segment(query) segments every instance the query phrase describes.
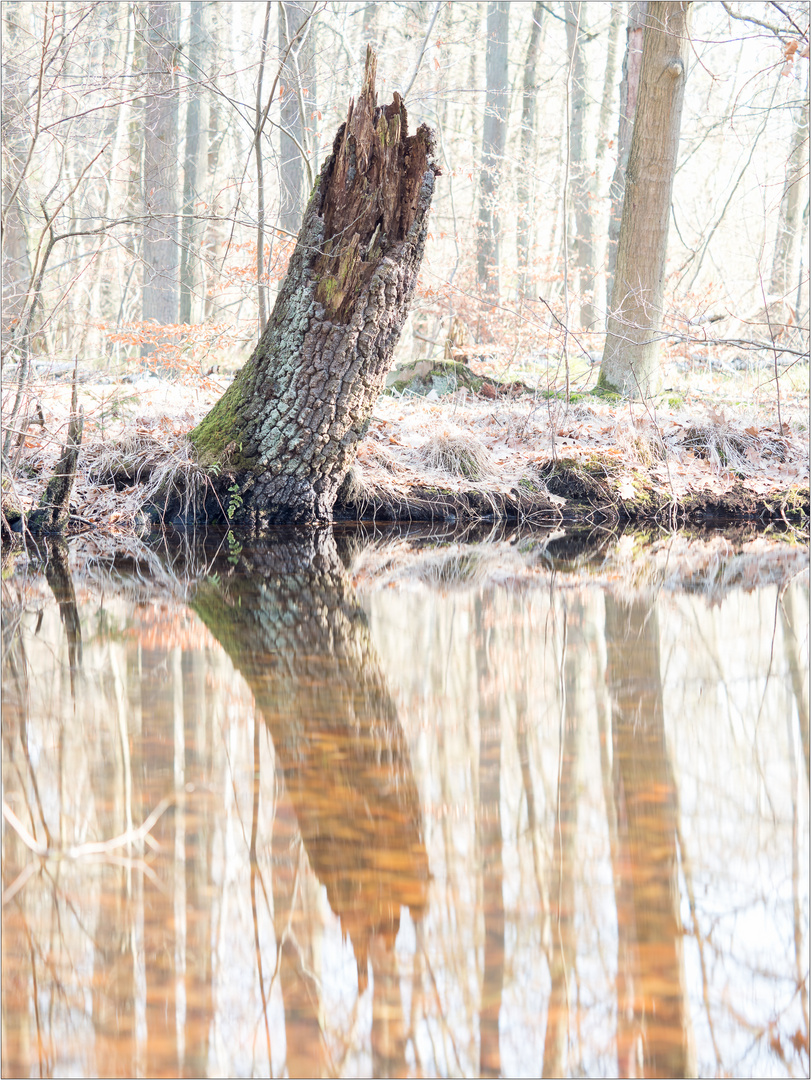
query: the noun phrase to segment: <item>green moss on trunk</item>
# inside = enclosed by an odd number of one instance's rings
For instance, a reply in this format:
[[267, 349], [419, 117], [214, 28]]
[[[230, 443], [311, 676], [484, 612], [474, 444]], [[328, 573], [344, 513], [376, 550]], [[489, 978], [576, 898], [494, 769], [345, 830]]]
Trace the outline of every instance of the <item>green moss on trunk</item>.
[[196, 428], [190, 432], [188, 438], [195, 447], [200, 464], [209, 469], [216, 470], [227, 466], [239, 470], [253, 468], [255, 461], [243, 455], [240, 428], [244, 422], [243, 407], [244, 397], [242, 384], [244, 368], [222, 397]]

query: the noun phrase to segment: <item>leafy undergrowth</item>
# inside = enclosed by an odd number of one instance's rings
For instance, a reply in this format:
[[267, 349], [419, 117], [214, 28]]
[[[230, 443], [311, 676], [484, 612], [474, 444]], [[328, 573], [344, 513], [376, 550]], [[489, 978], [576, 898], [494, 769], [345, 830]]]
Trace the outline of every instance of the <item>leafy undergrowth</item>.
[[[381, 507], [400, 507], [406, 517], [417, 493], [424, 500], [464, 502], [472, 516], [499, 516], [507, 503], [520, 518], [522, 505], [540, 506], [563, 519], [655, 520], [671, 527], [685, 520], [782, 519], [805, 536], [808, 523], [808, 463], [807, 392], [784, 395], [779, 428], [775, 405], [719, 406], [699, 394], [660, 399], [654, 407], [608, 401], [586, 394], [570, 402], [533, 392], [489, 397], [462, 390], [436, 400], [408, 395], [383, 395], [378, 402], [345, 491], [349, 507], [373, 517]], [[145, 377], [131, 384], [81, 386], [80, 398], [86, 413], [84, 442], [72, 502], [71, 532], [135, 536], [144, 526], [142, 506], [172, 471], [182, 471], [202, 492], [207, 480], [196, 467], [186, 436], [226, 388], [214, 379], [192, 387]], [[67, 383], [43, 386], [40, 399], [44, 424], [30, 428], [22, 458], [4, 477], [4, 507], [26, 511], [35, 505], [59, 456], [67, 424], [71, 388]]]

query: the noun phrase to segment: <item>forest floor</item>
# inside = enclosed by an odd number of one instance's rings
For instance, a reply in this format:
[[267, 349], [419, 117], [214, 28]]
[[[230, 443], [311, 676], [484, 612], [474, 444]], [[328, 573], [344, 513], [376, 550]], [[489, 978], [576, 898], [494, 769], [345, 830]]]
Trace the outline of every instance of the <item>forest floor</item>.
[[[414, 366], [378, 401], [343, 496], [341, 517], [458, 522], [507, 519], [545, 526], [607, 524], [659, 527], [669, 532], [680, 526], [776, 528], [805, 543], [808, 537], [809, 509], [808, 365], [798, 365], [781, 379], [779, 421], [774, 381], [762, 372], [735, 378], [703, 372], [677, 394], [670, 391], [648, 405], [607, 400], [590, 393], [548, 395], [518, 379], [506, 380], [485, 364], [469, 363], [449, 391], [442, 374], [453, 378], [462, 365], [426, 365], [415, 373], [424, 393], [413, 394]], [[143, 506], [155, 488], [156, 462], [163, 459], [179, 469], [193, 460], [185, 436], [224, 391], [228, 378], [215, 376], [168, 380], [141, 371], [127, 376], [86, 377], [78, 386], [85, 417], [83, 445], [72, 500], [69, 534], [110, 538], [144, 534]], [[19, 468], [4, 478], [4, 502], [26, 512], [35, 506], [59, 457], [67, 428], [71, 390], [69, 372], [41, 379], [37, 391], [41, 423], [30, 426]]]

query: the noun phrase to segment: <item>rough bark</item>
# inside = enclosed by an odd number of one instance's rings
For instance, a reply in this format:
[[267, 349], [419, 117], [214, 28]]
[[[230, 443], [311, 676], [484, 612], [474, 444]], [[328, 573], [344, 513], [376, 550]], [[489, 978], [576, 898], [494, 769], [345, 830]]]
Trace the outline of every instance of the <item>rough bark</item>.
[[595, 320], [593, 301], [595, 276], [591, 210], [593, 201], [592, 182], [592, 169], [587, 159], [586, 136], [586, 116], [589, 99], [587, 62], [584, 47], [584, 28], [587, 4], [567, 0], [565, 6], [567, 42], [571, 68], [570, 124], [569, 133], [569, 180], [575, 223], [574, 263], [579, 277], [578, 289], [580, 300], [579, 324], [584, 328], [590, 328]]
[[659, 358], [659, 332], [661, 325], [667, 240], [689, 52], [688, 25], [689, 2], [649, 2], [645, 30], [639, 96], [629, 156], [615, 276], [609, 308], [606, 342], [598, 386], [627, 397], [647, 397], [659, 388], [661, 377]]
[[390, 954], [399, 926], [401, 905], [407, 906], [416, 922], [423, 916], [428, 894], [428, 859], [423, 839], [420, 803], [406, 738], [360, 606], [329, 528], [276, 536], [274, 542], [240, 557], [236, 573], [207, 578], [197, 593], [193, 607], [245, 679], [268, 728], [308, 859], [354, 948], [361, 993], [366, 986], [368, 958], [378, 940]]
[[485, 111], [482, 140], [482, 164], [480, 173], [477, 248], [477, 278], [482, 293], [497, 302], [500, 286], [500, 225], [498, 205], [500, 182], [505, 150], [509, 107], [508, 51], [509, 15], [509, 4], [503, 0], [491, 0], [487, 8], [486, 81]]
[[642, 52], [644, 33], [644, 21], [648, 0], [630, 3], [626, 33], [626, 46], [622, 69], [622, 79], [620, 85], [620, 100], [616, 164], [609, 190], [610, 208], [608, 232], [606, 298], [610, 300], [612, 291], [625, 187], [625, 179], [637, 102], [642, 59]]
[[[144, 147], [143, 180], [144, 215], [142, 256], [143, 262], [142, 319], [162, 325], [174, 325], [178, 320], [179, 252], [177, 210], [177, 186], [178, 102], [174, 70], [177, 59], [177, 28], [178, 6], [166, 0], [154, 0], [148, 5], [147, 26], [145, 32], [145, 67], [149, 73], [147, 95], [144, 107]], [[148, 356], [155, 348], [151, 343], [142, 346], [142, 356]]]
[[534, 297], [535, 289], [534, 277], [529, 267], [529, 256], [531, 229], [530, 182], [530, 164], [534, 158], [537, 94], [537, 65], [543, 23], [544, 5], [540, 0], [536, 0], [533, 9], [530, 36], [524, 61], [520, 147], [520, 159], [516, 190], [518, 209], [517, 232], [517, 246], [519, 277], [519, 295], [526, 298]]
[[427, 233], [427, 218], [438, 168], [434, 164], [433, 135], [425, 125], [409, 138], [405, 108], [396, 92], [390, 106], [376, 108], [374, 55], [369, 49], [362, 93], [342, 125], [308, 204], [298, 241], [267, 326], [252, 356], [223, 397], [190, 436], [202, 464], [210, 469], [223, 497], [238, 498], [243, 509], [267, 522], [329, 521], [338, 490], [350, 466], [384, 382], [416, 282]]

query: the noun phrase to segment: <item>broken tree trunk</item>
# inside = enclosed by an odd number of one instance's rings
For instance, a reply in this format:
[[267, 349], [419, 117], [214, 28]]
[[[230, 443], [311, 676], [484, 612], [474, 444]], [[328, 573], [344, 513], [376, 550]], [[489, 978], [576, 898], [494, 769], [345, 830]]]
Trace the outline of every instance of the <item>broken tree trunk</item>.
[[375, 88], [376, 57], [369, 48], [362, 91], [357, 103], [352, 102], [307, 206], [298, 240], [271, 316], [253, 355], [218, 403], [189, 436], [223, 506], [248, 512], [257, 521], [302, 523], [329, 520], [341, 482], [348, 471], [386, 377], [413, 292], [422, 257], [437, 167], [434, 158], [432, 131], [423, 125], [409, 138], [405, 107], [397, 93], [389, 106], [377, 108]]
[[82, 439], [83, 425], [83, 410], [77, 407], [77, 373], [74, 367], [71, 408], [65, 447], [36, 509], [31, 513], [27, 524], [28, 530], [33, 537], [59, 535], [65, 532], [70, 514], [70, 501]]

